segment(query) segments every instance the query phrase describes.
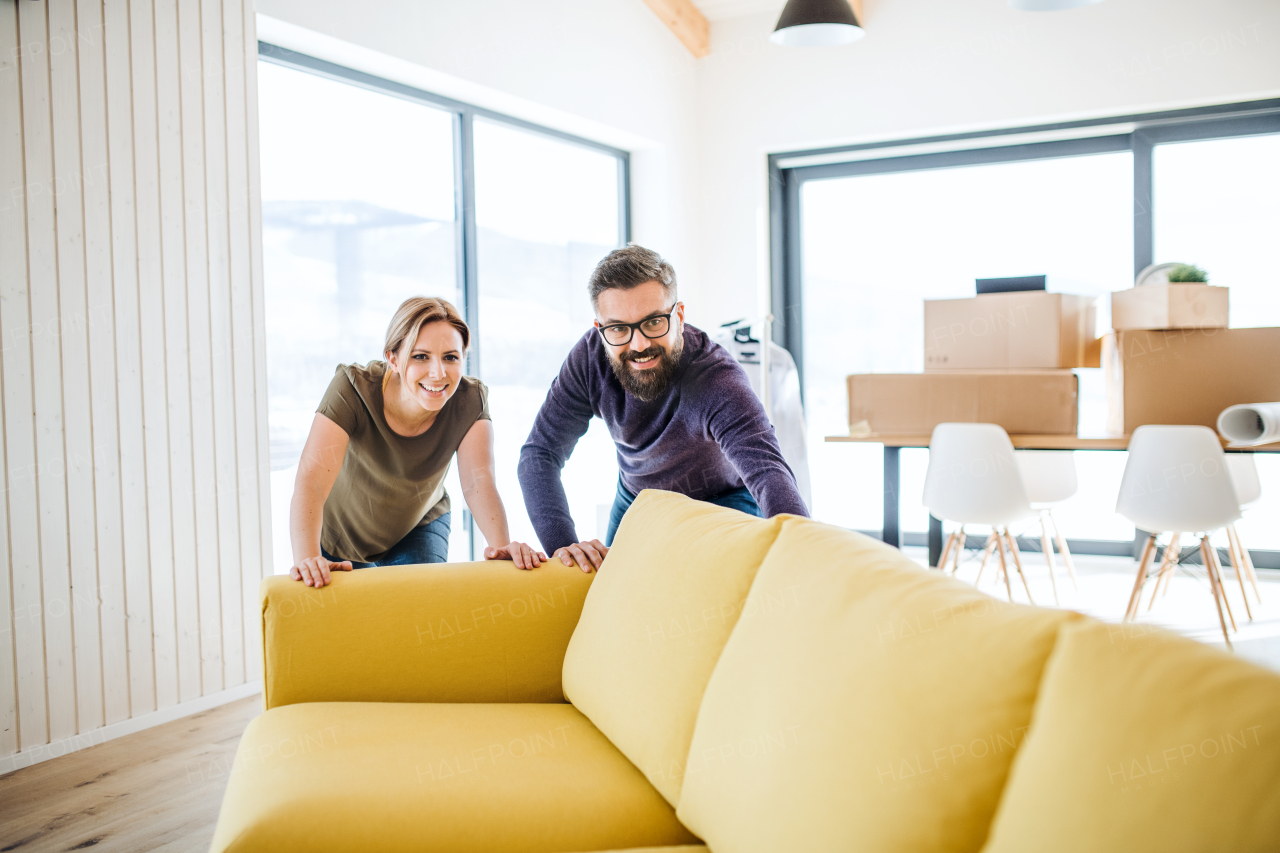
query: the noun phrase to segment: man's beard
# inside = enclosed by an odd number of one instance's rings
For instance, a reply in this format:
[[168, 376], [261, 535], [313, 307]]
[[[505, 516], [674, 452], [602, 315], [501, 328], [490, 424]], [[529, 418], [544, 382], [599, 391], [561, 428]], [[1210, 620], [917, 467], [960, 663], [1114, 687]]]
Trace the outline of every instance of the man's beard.
[[[610, 352], [609, 361], [614, 373], [626, 392], [645, 402], [650, 402], [661, 396], [667, 389], [679, 365], [683, 348], [683, 335], [677, 335], [675, 344], [670, 351], [655, 344], [642, 351], [628, 350], [616, 357]], [[646, 357], [658, 356], [658, 363], [653, 367], [642, 370], [635, 370], [624, 362]]]

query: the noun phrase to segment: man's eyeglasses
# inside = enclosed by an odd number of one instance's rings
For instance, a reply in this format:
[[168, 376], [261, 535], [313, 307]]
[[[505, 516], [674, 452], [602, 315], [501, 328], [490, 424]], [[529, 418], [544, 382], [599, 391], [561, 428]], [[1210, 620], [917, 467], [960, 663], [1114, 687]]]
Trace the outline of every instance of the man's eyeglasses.
[[667, 313], [652, 316], [636, 323], [628, 324], [613, 324], [597, 327], [604, 340], [612, 346], [623, 346], [630, 343], [636, 330], [640, 331], [643, 336], [648, 339], [656, 339], [664, 336], [670, 331], [670, 320], [675, 308], [679, 303], [675, 303]]

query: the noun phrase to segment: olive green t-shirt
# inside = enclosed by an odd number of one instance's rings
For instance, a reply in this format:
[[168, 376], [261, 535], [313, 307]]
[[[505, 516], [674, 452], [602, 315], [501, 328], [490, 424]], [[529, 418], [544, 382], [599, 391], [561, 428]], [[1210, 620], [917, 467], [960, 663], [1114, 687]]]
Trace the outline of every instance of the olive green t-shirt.
[[444, 482], [452, 458], [466, 434], [477, 420], [490, 418], [487, 405], [487, 388], [476, 378], [464, 376], [425, 434], [414, 437], [402, 436], [392, 430], [384, 417], [382, 383], [387, 363], [375, 360], [366, 365], [340, 365], [317, 410], [348, 433], [349, 445], [339, 474], [324, 506], [321, 543], [325, 551], [341, 559], [373, 563], [417, 526], [427, 524], [451, 510]]

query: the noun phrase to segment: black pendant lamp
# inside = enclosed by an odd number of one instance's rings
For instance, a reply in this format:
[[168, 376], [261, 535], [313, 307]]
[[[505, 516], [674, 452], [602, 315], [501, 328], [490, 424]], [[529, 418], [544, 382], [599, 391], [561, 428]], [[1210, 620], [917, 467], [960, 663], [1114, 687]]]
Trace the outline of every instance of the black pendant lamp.
[[865, 32], [856, 16], [849, 0], [788, 0], [770, 39], [774, 44], [786, 46], [826, 46], [847, 44], [862, 38]]

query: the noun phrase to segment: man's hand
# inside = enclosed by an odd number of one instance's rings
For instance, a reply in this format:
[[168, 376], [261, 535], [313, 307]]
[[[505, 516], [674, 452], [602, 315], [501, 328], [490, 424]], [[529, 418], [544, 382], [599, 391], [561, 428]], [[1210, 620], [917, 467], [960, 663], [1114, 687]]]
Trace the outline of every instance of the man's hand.
[[309, 586], [320, 587], [328, 584], [331, 579], [331, 571], [351, 571], [353, 567], [350, 561], [330, 561], [322, 556], [303, 559], [299, 564], [291, 567], [290, 576], [295, 580], [304, 580]]
[[548, 559], [545, 553], [537, 551], [525, 543], [513, 541], [507, 545], [500, 547], [487, 547], [484, 552], [484, 560], [511, 560], [518, 568], [528, 570], [536, 567]]
[[554, 552], [554, 556], [560, 558], [564, 565], [569, 566], [576, 564], [585, 572], [599, 569], [610, 549], [597, 539], [593, 539], [563, 547]]

